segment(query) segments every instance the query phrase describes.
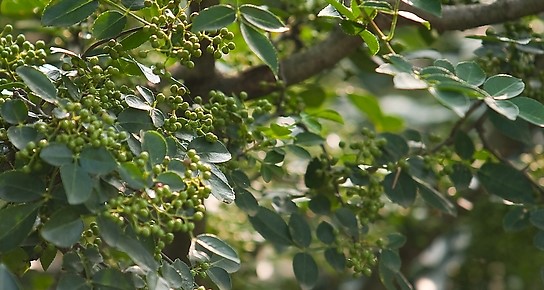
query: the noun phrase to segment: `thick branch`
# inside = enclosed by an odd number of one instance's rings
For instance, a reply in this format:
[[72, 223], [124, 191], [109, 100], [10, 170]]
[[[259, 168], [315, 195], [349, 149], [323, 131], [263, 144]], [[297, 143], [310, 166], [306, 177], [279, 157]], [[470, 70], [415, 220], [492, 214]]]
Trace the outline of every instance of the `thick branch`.
[[[532, 15], [544, 12], [544, 0], [498, 0], [490, 4], [482, 4], [443, 6], [443, 12], [441, 18], [420, 11], [403, 3], [401, 9], [412, 11], [431, 22], [432, 27], [438, 31], [461, 30], [478, 27], [483, 25], [494, 24], [517, 19], [524, 16]], [[280, 66], [281, 72], [280, 77], [287, 86], [298, 83], [334, 66], [340, 60], [354, 52], [362, 43], [361, 38], [347, 35], [336, 29], [326, 39], [303, 51], [292, 55], [281, 61]], [[218, 76], [212, 80], [208, 79], [205, 84], [195, 86], [191, 88], [194, 93], [203, 94], [212, 89], [217, 89], [229, 94], [245, 91], [253, 98], [267, 94], [276, 90], [274, 75], [264, 66], [257, 66], [230, 76]], [[408, 25], [413, 23], [403, 22], [398, 25]]]

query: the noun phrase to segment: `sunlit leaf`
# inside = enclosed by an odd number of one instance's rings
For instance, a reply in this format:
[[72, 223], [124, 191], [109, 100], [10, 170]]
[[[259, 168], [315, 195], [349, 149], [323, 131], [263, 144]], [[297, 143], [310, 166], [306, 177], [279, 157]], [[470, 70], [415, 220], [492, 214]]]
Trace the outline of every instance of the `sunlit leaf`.
[[58, 102], [57, 90], [49, 78], [43, 73], [37, 69], [28, 65], [24, 65], [17, 67], [16, 72], [19, 76], [30, 89], [39, 97], [48, 102], [53, 103]]
[[214, 5], [203, 10], [199, 12], [198, 16], [194, 17], [192, 24], [191, 31], [195, 32], [200, 31], [210, 31], [217, 30], [221, 28], [225, 27], [232, 23], [236, 20], [236, 12], [231, 6], [227, 5]]
[[244, 19], [251, 24], [260, 29], [271, 32], [284, 32], [288, 30], [288, 29], [278, 16], [274, 14], [268, 10], [261, 7], [250, 4], [244, 4], [239, 7], [239, 11]]
[[249, 47], [272, 71], [274, 75], [278, 75], [279, 69], [279, 65], [278, 56], [276, 50], [270, 40], [265, 35], [254, 28], [250, 25], [242, 22], [240, 25], [240, 29], [242, 36]]

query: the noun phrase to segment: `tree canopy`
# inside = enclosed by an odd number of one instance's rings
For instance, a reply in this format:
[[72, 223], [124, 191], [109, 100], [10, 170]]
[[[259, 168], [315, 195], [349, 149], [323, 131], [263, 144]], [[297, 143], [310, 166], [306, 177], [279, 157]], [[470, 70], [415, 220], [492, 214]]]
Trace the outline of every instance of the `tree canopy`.
[[351, 0], [279, 1], [259, 0], [0, 0], [0, 189], [0, 289], [127, 289], [365, 289], [541, 289], [544, 282], [544, 93], [544, 40], [544, 0]]

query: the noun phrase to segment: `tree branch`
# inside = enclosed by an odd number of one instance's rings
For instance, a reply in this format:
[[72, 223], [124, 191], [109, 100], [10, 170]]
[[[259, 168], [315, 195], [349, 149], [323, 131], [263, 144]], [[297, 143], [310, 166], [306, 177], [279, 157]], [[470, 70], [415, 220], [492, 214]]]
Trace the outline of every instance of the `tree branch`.
[[[433, 28], [439, 31], [461, 30], [478, 27], [483, 25], [494, 24], [517, 19], [524, 16], [532, 15], [544, 12], [544, 0], [498, 0], [490, 4], [479, 4], [448, 6], [443, 6], [441, 18], [421, 11], [404, 3], [401, 5], [401, 9], [413, 12], [430, 21]], [[355, 51], [362, 43], [360, 37], [346, 35], [337, 28], [324, 40], [305, 50], [287, 57], [280, 62], [280, 77], [286, 86], [292, 85], [303, 81], [323, 71], [331, 68], [341, 60]], [[234, 75], [226, 76], [218, 74], [213, 79], [208, 78], [205, 82], [193, 85], [189, 84], [191, 91], [195, 94], [205, 94], [212, 89], [220, 90], [228, 94], [244, 91], [252, 98], [256, 98], [277, 90], [279, 88], [274, 85], [276, 81], [271, 71], [266, 66], [262, 65], [247, 69]], [[415, 25], [413, 22], [404, 21], [398, 25]]]

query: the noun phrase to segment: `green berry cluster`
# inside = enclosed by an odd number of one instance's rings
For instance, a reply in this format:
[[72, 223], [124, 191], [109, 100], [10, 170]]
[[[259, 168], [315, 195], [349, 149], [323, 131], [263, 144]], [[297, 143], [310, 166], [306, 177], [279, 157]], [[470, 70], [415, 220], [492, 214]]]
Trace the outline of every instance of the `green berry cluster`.
[[364, 275], [368, 277], [372, 274], [372, 270], [377, 263], [377, 258], [374, 250], [373, 249], [374, 247], [367, 244], [363, 242], [346, 241], [347, 243], [343, 245], [348, 249], [348, 257], [346, 265], [348, 268], [352, 268], [356, 276]]
[[247, 94], [243, 92], [238, 97], [234, 96], [227, 96], [223, 93], [218, 91], [211, 91], [209, 95], [209, 102], [203, 106], [214, 118], [213, 125], [219, 137], [223, 138], [227, 137], [231, 142], [235, 142], [238, 146], [243, 146], [257, 140], [263, 140], [264, 136], [260, 131], [254, 130], [255, 116], [262, 114], [267, 110], [271, 110], [271, 106], [269, 102], [265, 100], [261, 100], [251, 105], [251, 107], [247, 107], [242, 101], [247, 98]]
[[229, 53], [237, 47], [233, 41], [235, 35], [226, 28], [222, 28], [214, 35], [207, 35], [204, 37], [208, 40], [209, 44], [206, 48], [206, 50], [209, 54], [213, 54], [215, 59], [220, 59], [225, 55]]
[[13, 27], [10, 25], [6, 25], [0, 33], [0, 85], [4, 84], [8, 81], [3, 76], [7, 77], [13, 74], [16, 68], [25, 65], [41, 65], [45, 63], [48, 52], [44, 41], [40, 40], [33, 43], [26, 39], [25, 35], [21, 34], [14, 36], [12, 35]]
[[[211, 166], [202, 162], [194, 149], [186, 151], [186, 158], [182, 160], [177, 158], [173, 159], [169, 157], [165, 158], [162, 164], [153, 165], [150, 173], [154, 180], [162, 173], [169, 171], [175, 171], [182, 175], [184, 184], [176, 188], [156, 181], [151, 188], [123, 193], [109, 200], [106, 206], [105, 215], [122, 225], [131, 225], [137, 234], [143, 237], [152, 237], [156, 242], [156, 255], [159, 256], [164, 247], [172, 242], [174, 238], [174, 232], [190, 232], [196, 227], [194, 223], [203, 219], [206, 209], [203, 202], [211, 194], [211, 187], [204, 182], [211, 178]], [[144, 151], [135, 159], [136, 164], [145, 168], [148, 163], [149, 154]]]

